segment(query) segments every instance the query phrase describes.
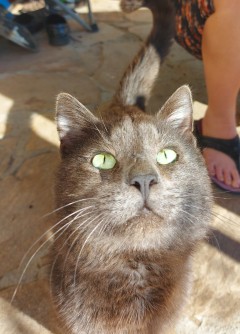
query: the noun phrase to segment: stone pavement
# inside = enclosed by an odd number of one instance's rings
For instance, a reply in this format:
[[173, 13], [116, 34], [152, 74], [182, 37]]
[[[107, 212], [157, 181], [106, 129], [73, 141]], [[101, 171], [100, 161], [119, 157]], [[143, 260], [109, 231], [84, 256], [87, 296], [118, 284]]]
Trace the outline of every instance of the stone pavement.
[[[33, 54], [0, 38], [0, 173], [1, 191], [0, 210], [1, 214], [0, 251], [0, 334], [21, 333], [60, 333], [51, 304], [48, 282], [48, 251], [51, 235], [51, 227], [54, 222], [54, 215], [46, 215], [54, 210], [53, 189], [54, 174], [59, 161], [58, 140], [54, 123], [54, 110], [55, 98], [58, 93], [64, 91], [76, 96], [79, 100], [93, 110], [111, 97], [125, 68], [137, 51], [151, 28], [151, 15], [145, 10], [129, 15], [125, 15], [119, 11], [117, 0], [91, 0], [100, 31], [96, 33], [85, 32], [77, 23], [69, 20], [72, 32], [72, 40], [68, 46], [60, 47], [49, 46], [45, 31], [38, 34], [39, 52]], [[194, 266], [194, 281], [192, 293], [176, 330], [176, 334], [236, 334], [240, 332], [240, 197], [227, 194], [214, 187], [216, 200], [213, 219], [213, 228], [210, 241], [203, 243], [193, 260]], [[149, 111], [156, 111], [175, 89], [187, 82], [193, 90], [195, 116], [199, 117], [206, 109], [206, 93], [203, 75], [202, 63], [189, 55], [175, 44], [163, 67], [150, 104]], [[21, 283], [12, 304], [22, 312], [16, 311], [8, 305], [20, 279]]]

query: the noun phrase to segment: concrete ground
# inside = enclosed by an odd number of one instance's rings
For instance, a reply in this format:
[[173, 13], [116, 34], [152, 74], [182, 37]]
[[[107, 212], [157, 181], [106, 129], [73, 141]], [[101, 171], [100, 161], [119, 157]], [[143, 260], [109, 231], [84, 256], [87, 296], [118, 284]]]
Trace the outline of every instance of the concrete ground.
[[[51, 298], [48, 283], [48, 241], [51, 236], [51, 227], [55, 220], [54, 215], [44, 216], [54, 210], [53, 189], [54, 174], [59, 161], [58, 147], [59, 143], [54, 122], [54, 110], [55, 98], [58, 93], [64, 91], [76, 96], [79, 100], [93, 110], [100, 104], [112, 96], [123, 71], [137, 51], [151, 28], [151, 17], [147, 11], [142, 11], [126, 16], [118, 10], [118, 1], [110, 0], [91, 0], [100, 31], [96, 33], [85, 32], [78, 24], [70, 20], [72, 40], [69, 45], [62, 47], [49, 46], [45, 30], [36, 35], [39, 46], [39, 53], [31, 53], [1, 38], [0, 43], [0, 173], [1, 190], [0, 209], [1, 214], [0, 251], [0, 334], [23, 333], [60, 333], [51, 303]], [[176, 334], [236, 334], [240, 332], [240, 197], [228, 194], [214, 187], [215, 203], [211, 237], [209, 241], [202, 244], [194, 259], [194, 282], [191, 296], [182, 314]], [[206, 93], [203, 75], [202, 63], [189, 55], [178, 46], [174, 45], [171, 53], [162, 68], [150, 106], [150, 111], [156, 111], [175, 89], [183, 84], [189, 83], [193, 91], [195, 116], [199, 117], [206, 109]], [[19, 282], [21, 282], [14, 299], [13, 304], [19, 311], [11, 307], [9, 303]]]

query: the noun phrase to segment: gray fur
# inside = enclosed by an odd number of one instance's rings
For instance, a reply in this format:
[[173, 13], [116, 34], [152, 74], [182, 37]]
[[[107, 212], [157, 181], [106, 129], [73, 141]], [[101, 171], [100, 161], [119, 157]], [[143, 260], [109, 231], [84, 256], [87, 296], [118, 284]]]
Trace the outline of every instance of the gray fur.
[[[78, 334], [162, 334], [176, 319], [186, 298], [190, 280], [190, 267], [191, 257], [200, 241], [206, 237], [211, 214], [211, 194], [209, 181], [202, 157], [196, 146], [192, 131], [192, 111], [191, 94], [188, 86], [183, 86], [174, 93], [156, 115], [148, 115], [132, 102], [131, 97], [126, 91], [124, 85], [120, 85], [119, 90], [109, 107], [102, 110], [101, 119], [95, 116], [74, 98], [67, 94], [62, 94], [58, 97], [56, 118], [61, 144], [62, 161], [59, 168], [56, 184], [56, 202], [59, 209], [52, 255], [52, 288], [55, 304], [65, 333]], [[107, 152], [113, 155], [117, 162], [112, 170], [99, 170], [92, 165], [92, 158], [100, 152]], [[177, 153], [177, 160], [164, 166], [157, 163], [157, 154], [168, 147]], [[137, 184], [133, 182], [136, 178], [149, 176], [154, 177], [154, 182], [150, 183], [147, 195], [144, 197]], [[122, 81], [134, 86], [137, 72], [127, 70]], [[143, 79], [134, 87], [134, 95], [140, 93], [144, 82], [144, 70], [139, 74]], [[149, 94], [153, 81], [147, 83]], [[147, 58], [140, 61], [146, 64], [147, 69]]]

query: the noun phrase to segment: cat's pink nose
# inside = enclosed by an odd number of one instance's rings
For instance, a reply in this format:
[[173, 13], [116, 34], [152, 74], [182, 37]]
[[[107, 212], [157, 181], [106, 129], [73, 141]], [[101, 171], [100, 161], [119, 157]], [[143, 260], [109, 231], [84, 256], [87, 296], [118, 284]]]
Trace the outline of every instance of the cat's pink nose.
[[142, 195], [144, 200], [145, 200], [148, 198], [150, 189], [151, 186], [158, 183], [158, 180], [156, 176], [154, 175], [149, 174], [147, 175], [140, 175], [133, 177], [130, 181], [130, 185], [134, 186], [140, 191]]

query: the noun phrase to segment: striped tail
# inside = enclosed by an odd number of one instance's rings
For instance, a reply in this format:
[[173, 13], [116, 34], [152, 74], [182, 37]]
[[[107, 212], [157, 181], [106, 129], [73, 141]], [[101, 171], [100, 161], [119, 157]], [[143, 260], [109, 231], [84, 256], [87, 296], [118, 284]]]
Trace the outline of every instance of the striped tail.
[[161, 63], [167, 54], [171, 45], [175, 32], [175, 13], [174, 6], [171, 0], [121, 0], [121, 7], [123, 11], [129, 13], [141, 7], [146, 7], [151, 10], [153, 17], [153, 28], [146, 42], [127, 69], [120, 83], [120, 86], [116, 94], [115, 99], [124, 106], [131, 105], [135, 105], [144, 111], [147, 102], [150, 96], [153, 85], [158, 75]]

